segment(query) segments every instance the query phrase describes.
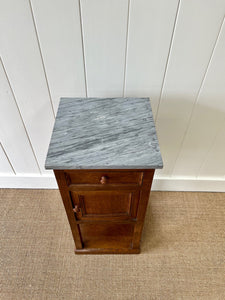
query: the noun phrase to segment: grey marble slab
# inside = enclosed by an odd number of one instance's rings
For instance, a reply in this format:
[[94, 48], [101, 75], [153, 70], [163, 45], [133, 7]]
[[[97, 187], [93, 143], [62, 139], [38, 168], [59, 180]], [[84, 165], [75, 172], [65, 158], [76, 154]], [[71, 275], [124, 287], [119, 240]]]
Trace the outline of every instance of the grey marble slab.
[[151, 169], [162, 168], [163, 166], [149, 98], [62, 98], [60, 102], [51, 139], [45, 165], [45, 169]]

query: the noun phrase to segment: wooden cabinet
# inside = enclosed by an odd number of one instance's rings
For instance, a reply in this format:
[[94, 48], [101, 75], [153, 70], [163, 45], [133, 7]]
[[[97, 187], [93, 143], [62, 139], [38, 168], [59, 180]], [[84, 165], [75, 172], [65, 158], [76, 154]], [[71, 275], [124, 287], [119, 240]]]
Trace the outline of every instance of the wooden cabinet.
[[86, 253], [100, 254], [103, 253], [140, 253], [140, 240], [152, 182], [154, 170], [138, 170], [54, 170], [66, 211], [73, 235], [76, 247], [75, 253], [79, 254]]
[[95, 254], [118, 253], [140, 253], [140, 240], [152, 182], [155, 169], [162, 168], [163, 164], [154, 123], [150, 102], [148, 98], [62, 98], [60, 101], [51, 139], [45, 164], [46, 169], [53, 169], [56, 177], [68, 218], [76, 247], [75, 253], [80, 254], [91, 253]]

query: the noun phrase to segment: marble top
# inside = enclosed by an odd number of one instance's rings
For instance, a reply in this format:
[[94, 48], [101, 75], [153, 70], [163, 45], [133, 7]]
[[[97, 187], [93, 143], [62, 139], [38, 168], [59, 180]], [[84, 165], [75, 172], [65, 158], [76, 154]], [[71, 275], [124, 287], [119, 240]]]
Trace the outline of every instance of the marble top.
[[163, 166], [149, 98], [61, 98], [47, 155], [45, 166], [46, 169], [151, 169], [162, 168]]

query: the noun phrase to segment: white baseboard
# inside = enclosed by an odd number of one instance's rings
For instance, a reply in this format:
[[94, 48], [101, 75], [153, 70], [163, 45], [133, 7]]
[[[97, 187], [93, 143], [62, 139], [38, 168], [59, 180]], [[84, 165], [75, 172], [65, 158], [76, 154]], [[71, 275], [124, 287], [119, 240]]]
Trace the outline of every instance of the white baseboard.
[[[192, 191], [215, 192], [225, 192], [225, 178], [187, 178], [163, 177], [165, 178], [156, 177], [153, 182], [152, 190], [163, 191]], [[43, 175], [24, 174], [16, 175], [10, 175], [0, 174], [0, 188], [13, 188], [36, 189], [57, 189], [58, 187], [55, 179], [53, 174]]]
[[56, 189], [58, 188], [56, 180], [53, 174], [44, 175], [30, 174], [21, 174], [19, 175], [0, 175], [0, 188], [14, 188], [35, 189]]
[[225, 192], [225, 179], [217, 178], [176, 178], [168, 177], [166, 178], [155, 178], [152, 185], [152, 190], [159, 191], [181, 191], [212, 192]]

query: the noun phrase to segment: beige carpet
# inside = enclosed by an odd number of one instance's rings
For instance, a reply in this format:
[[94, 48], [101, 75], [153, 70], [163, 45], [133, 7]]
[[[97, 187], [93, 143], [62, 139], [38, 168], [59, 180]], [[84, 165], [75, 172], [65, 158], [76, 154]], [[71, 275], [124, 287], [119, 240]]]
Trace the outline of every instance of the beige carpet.
[[142, 241], [142, 253], [138, 255], [100, 255], [78, 256], [73, 253], [74, 246], [68, 223], [58, 190], [0, 190], [1, 234], [1, 261], [0, 270], [1, 290], [0, 299], [102, 299], [225, 299], [225, 194], [219, 193], [210, 193], [152, 192], [147, 214]]

